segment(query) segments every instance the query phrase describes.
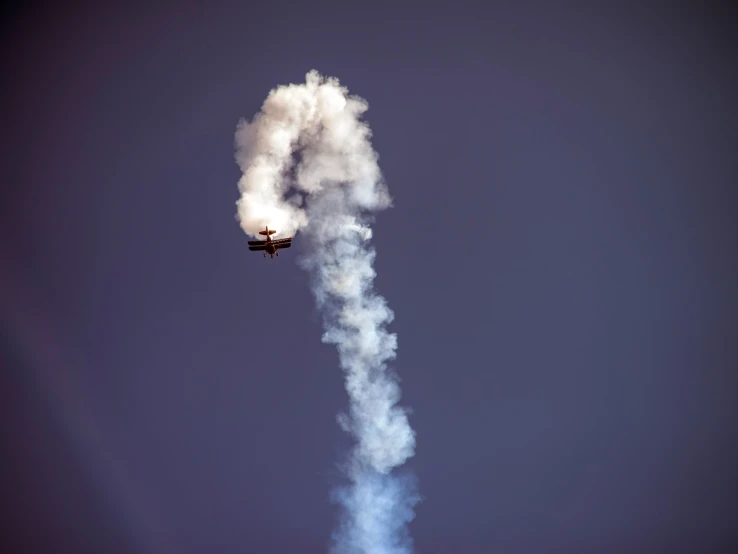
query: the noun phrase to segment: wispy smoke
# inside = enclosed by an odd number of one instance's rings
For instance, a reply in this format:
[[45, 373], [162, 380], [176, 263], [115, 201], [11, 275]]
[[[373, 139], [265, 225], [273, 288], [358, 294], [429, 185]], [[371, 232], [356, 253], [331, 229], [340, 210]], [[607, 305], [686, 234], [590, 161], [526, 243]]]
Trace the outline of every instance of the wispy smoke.
[[413, 507], [418, 500], [412, 479], [391, 472], [414, 454], [415, 436], [404, 409], [397, 405], [401, 393], [387, 362], [395, 357], [397, 337], [385, 329], [394, 317], [385, 300], [373, 291], [375, 253], [369, 244], [372, 234], [369, 224], [372, 214], [391, 205], [370, 141], [371, 131], [361, 117], [368, 107], [366, 101], [352, 95], [333, 78], [325, 78], [311, 70], [304, 84], [283, 86], [273, 89], [252, 122], [240, 121], [236, 134], [237, 161], [244, 174], [239, 182], [238, 216], [244, 232], [254, 236], [267, 225], [286, 237], [302, 230], [307, 252], [300, 264], [312, 274], [313, 292], [324, 315], [324, 342], [336, 344], [350, 399], [350, 413], [338, 417], [343, 428], [354, 436], [357, 442], [344, 468], [351, 485], [336, 491], [335, 497], [345, 508], [343, 521], [335, 536], [335, 552], [343, 554], [397, 554], [409, 552], [411, 547], [405, 524], [413, 518]]

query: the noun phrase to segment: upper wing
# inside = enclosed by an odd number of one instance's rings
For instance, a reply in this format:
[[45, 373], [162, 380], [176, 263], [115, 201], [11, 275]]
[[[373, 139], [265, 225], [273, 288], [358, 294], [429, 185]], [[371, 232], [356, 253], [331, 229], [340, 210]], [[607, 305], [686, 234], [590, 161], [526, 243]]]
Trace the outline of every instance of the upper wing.
[[274, 245], [276, 249], [282, 249], [291, 247], [291, 243], [289, 242], [285, 242], [287, 243], [279, 243]]
[[260, 240], [254, 240], [252, 241], [248, 241], [248, 244], [252, 246], [258, 245], [262, 245], [266, 244], [266, 241]]
[[290, 238], [285, 238], [273, 240], [272, 243], [276, 245], [279, 244], [286, 243], [290, 243], [292, 239], [292, 237], [288, 237]]
[[249, 246], [249, 250], [251, 251], [255, 251], [266, 250], [266, 246], [264, 245], [259, 245], [255, 246]]

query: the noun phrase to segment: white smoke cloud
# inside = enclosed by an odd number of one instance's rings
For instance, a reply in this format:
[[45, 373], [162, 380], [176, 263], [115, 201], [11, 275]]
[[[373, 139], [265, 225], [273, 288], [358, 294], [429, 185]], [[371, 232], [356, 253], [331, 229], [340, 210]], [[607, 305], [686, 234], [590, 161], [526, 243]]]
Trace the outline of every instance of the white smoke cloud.
[[415, 436], [404, 409], [399, 406], [400, 389], [386, 363], [395, 357], [397, 337], [385, 329], [394, 317], [384, 298], [373, 292], [375, 251], [368, 245], [372, 235], [369, 224], [372, 213], [388, 207], [391, 201], [377, 163], [377, 155], [370, 144], [371, 130], [360, 118], [369, 107], [363, 99], [351, 95], [335, 78], [326, 78], [311, 70], [304, 84], [281, 86], [271, 91], [259, 112], [251, 122], [240, 121], [236, 134], [236, 159], [243, 173], [239, 183], [238, 218], [245, 233], [254, 236], [267, 225], [286, 237], [303, 231], [307, 253], [300, 264], [311, 273], [315, 298], [324, 315], [324, 342], [336, 344], [350, 400], [350, 413], [339, 418], [340, 423], [357, 441], [345, 469], [351, 484], [335, 494], [346, 510], [340, 530], [336, 533], [334, 551], [343, 554], [399, 554], [409, 552], [410, 543], [405, 524], [413, 518], [413, 505], [418, 501], [413, 481], [390, 473], [414, 454]]
[[[370, 144], [371, 129], [359, 119], [369, 106], [361, 98], [347, 95], [347, 90], [334, 78], [323, 79], [315, 70], [307, 74], [305, 84], [282, 86], [272, 90], [252, 122], [240, 121], [236, 135], [237, 161], [244, 174], [238, 183], [241, 197], [237, 203], [239, 220], [245, 232], [255, 236], [267, 223], [287, 236], [308, 225], [306, 211], [284, 196], [291, 189], [317, 196], [327, 190], [339, 188], [345, 192], [348, 212], [339, 217], [342, 223], [348, 223], [347, 218], [364, 210], [375, 210], [387, 207], [390, 201], [377, 164], [377, 157]], [[296, 168], [293, 154], [299, 154], [299, 163]]]

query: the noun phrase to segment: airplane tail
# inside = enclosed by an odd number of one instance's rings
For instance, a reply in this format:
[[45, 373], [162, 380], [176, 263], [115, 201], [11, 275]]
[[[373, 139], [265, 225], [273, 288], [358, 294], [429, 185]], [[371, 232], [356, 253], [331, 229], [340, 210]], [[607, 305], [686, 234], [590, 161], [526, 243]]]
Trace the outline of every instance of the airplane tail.
[[276, 233], [276, 230], [270, 230], [269, 231], [268, 226], [265, 231], [259, 231], [259, 234], [262, 235], [270, 235]]

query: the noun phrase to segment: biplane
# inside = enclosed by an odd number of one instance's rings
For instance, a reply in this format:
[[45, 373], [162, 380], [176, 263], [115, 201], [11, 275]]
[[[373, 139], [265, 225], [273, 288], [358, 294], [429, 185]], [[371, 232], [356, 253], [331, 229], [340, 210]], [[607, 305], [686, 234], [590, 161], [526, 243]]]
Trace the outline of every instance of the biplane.
[[268, 225], [264, 231], [259, 231], [259, 235], [266, 235], [266, 240], [260, 240], [248, 241], [250, 251], [264, 251], [264, 258], [268, 252], [271, 259], [276, 255], [278, 256], [278, 250], [291, 247], [292, 237], [284, 238], [273, 240], [270, 236], [277, 232], [274, 230], [269, 230]]

